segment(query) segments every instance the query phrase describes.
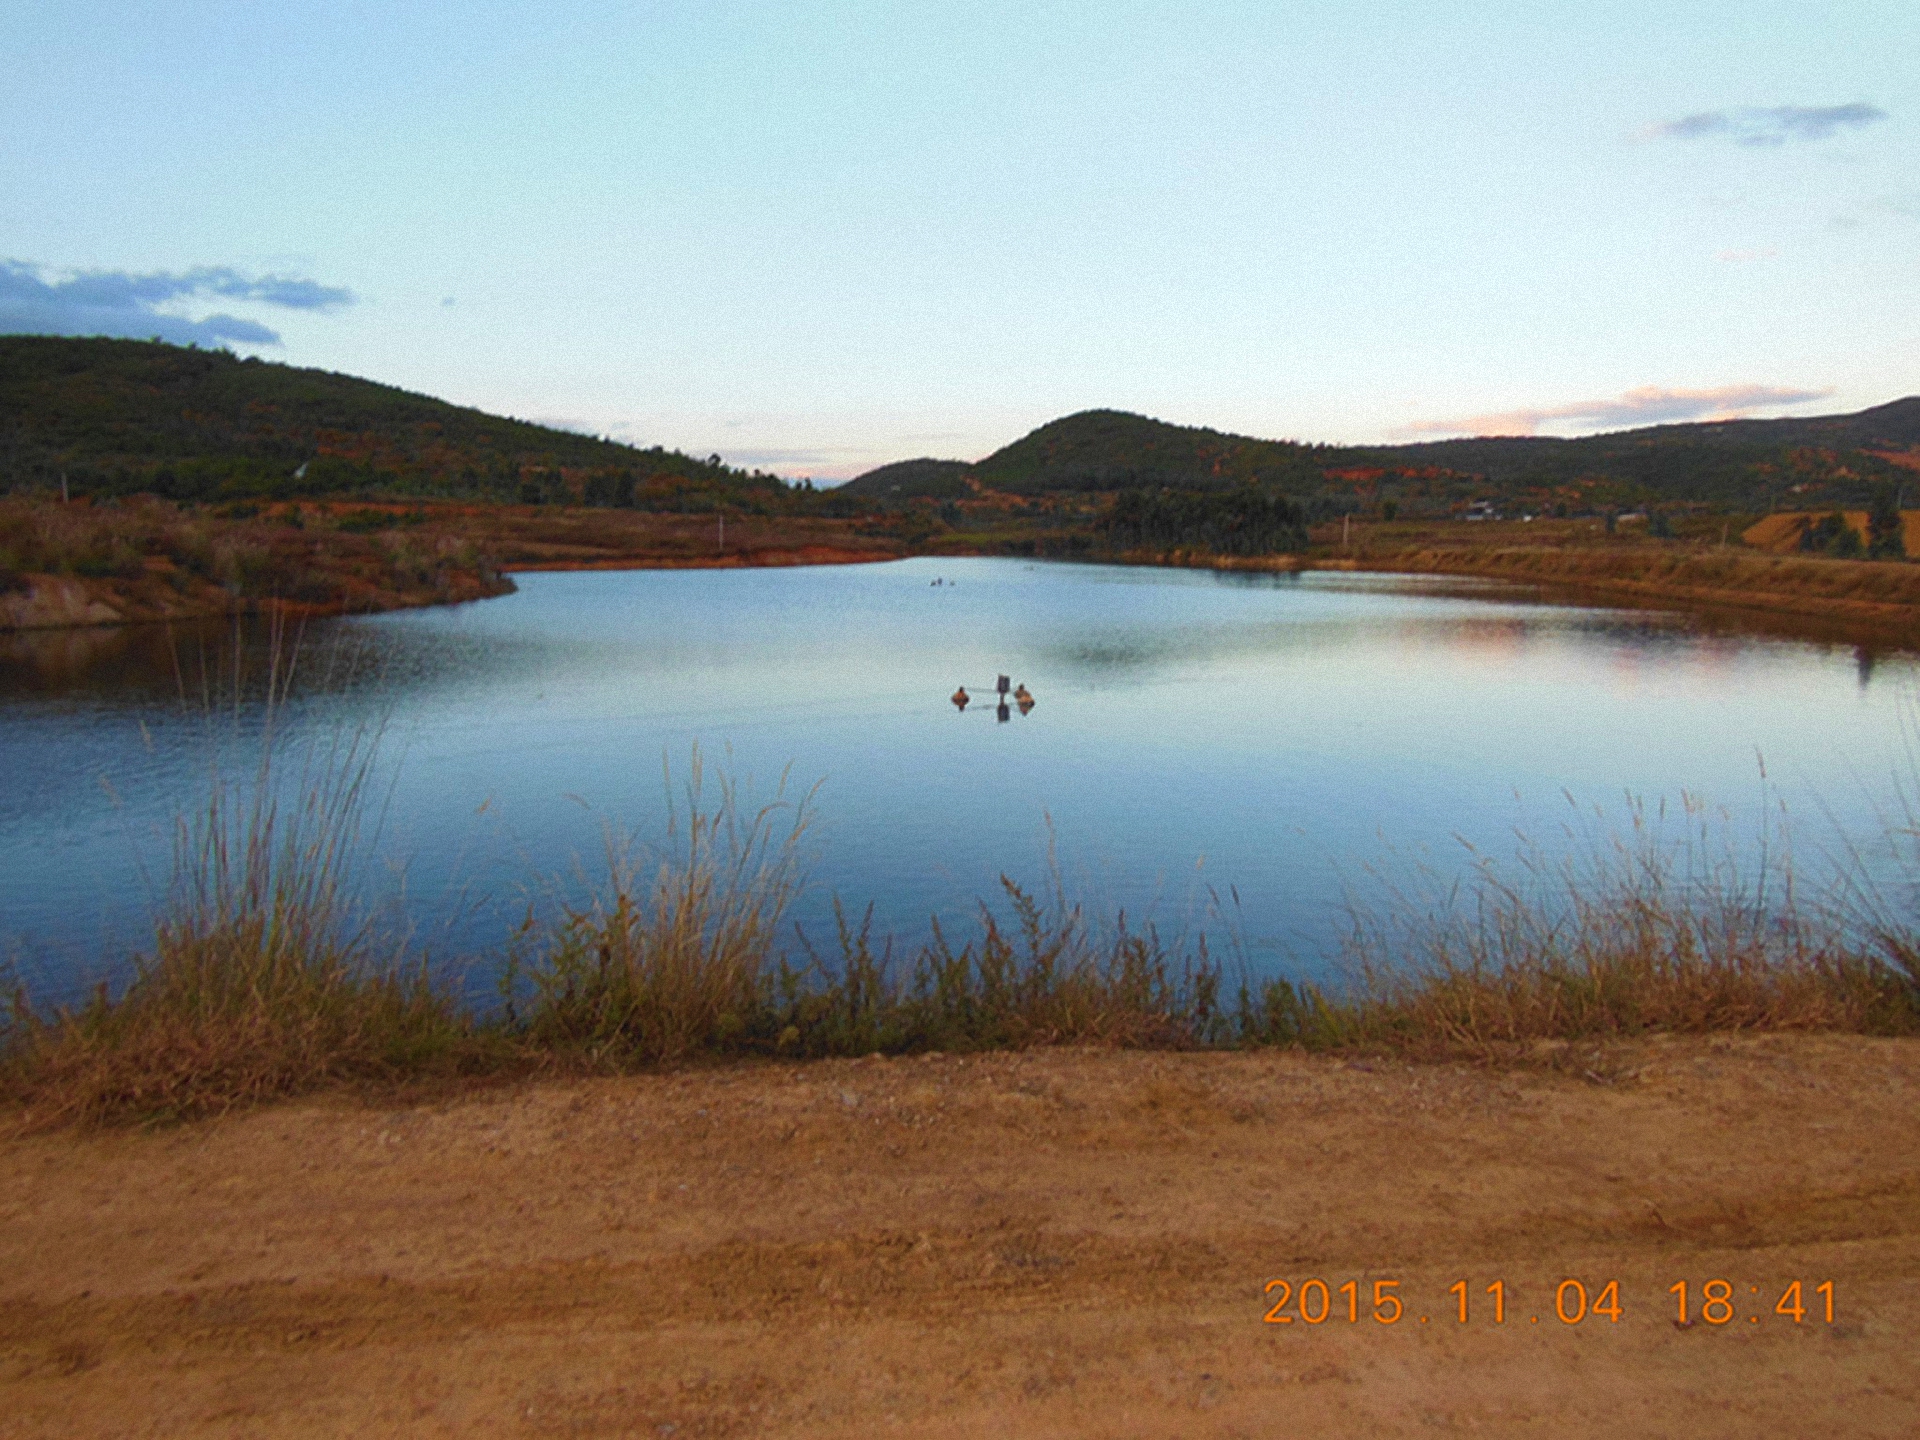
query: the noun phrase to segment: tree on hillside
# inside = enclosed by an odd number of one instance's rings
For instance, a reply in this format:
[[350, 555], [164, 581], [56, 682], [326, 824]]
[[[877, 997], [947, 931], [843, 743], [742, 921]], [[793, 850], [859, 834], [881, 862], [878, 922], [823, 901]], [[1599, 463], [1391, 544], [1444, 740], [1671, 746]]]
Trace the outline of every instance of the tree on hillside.
[[1898, 501], [1898, 493], [1891, 484], [1882, 484], [1874, 489], [1868, 521], [1868, 556], [1875, 559], [1905, 559], [1904, 524]]
[[1859, 531], [1849, 525], [1844, 514], [1837, 511], [1807, 526], [1801, 533], [1800, 547], [1803, 551], [1826, 554], [1838, 558], [1859, 558], [1867, 552]]

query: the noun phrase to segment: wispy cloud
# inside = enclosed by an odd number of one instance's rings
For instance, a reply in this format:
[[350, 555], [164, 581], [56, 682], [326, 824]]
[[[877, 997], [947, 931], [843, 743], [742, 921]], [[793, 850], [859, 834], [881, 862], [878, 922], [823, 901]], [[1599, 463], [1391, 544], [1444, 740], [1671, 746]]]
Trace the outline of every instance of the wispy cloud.
[[355, 303], [353, 292], [291, 275], [251, 277], [227, 267], [200, 267], [184, 272], [78, 271], [49, 281], [45, 267], [14, 260], [0, 261], [0, 332], [145, 338], [155, 336], [177, 343], [274, 345], [280, 343], [280, 333], [257, 321], [220, 312], [196, 319], [163, 307], [227, 299], [296, 311], [327, 312]]
[[819, 467], [829, 468], [846, 463], [844, 452], [813, 448], [759, 448], [755, 449], [736, 449], [728, 452], [726, 458], [731, 465], [742, 466], [808, 470]]
[[1781, 106], [1701, 112], [1651, 126], [1645, 133], [1645, 138], [1680, 140], [1722, 140], [1745, 147], [1777, 147], [1793, 142], [1816, 142], [1887, 119], [1887, 112], [1862, 102], [1830, 106]]
[[1403, 428], [1402, 434], [1412, 437], [1536, 435], [1549, 424], [1583, 431], [1605, 431], [1687, 421], [1707, 421], [1743, 418], [1756, 411], [1796, 405], [1824, 398], [1833, 392], [1750, 384], [1704, 389], [1669, 389], [1651, 386], [1639, 387], [1616, 398], [1418, 423]]

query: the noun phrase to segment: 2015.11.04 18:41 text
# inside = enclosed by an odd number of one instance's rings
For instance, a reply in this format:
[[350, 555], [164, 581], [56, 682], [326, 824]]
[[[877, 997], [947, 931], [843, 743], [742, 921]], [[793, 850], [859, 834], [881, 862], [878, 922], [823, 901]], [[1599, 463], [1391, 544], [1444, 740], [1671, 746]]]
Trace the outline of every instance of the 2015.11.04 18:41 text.
[[[1317, 1277], [1296, 1282], [1283, 1278], [1270, 1280], [1264, 1287], [1265, 1323], [1277, 1325], [1373, 1322], [1387, 1327], [1406, 1321], [1429, 1325], [1436, 1317], [1464, 1325], [1476, 1320], [1502, 1325], [1522, 1319], [1517, 1293], [1499, 1279], [1482, 1287], [1463, 1279], [1452, 1284], [1432, 1314], [1411, 1312], [1399, 1280], [1348, 1281], [1336, 1285]], [[1677, 1308], [1673, 1323], [1684, 1329], [1698, 1322], [1721, 1327], [1744, 1317], [1751, 1325], [1779, 1317], [1800, 1325], [1810, 1320], [1834, 1323], [1834, 1282], [1827, 1281], [1808, 1287], [1802, 1280], [1792, 1280], [1775, 1297], [1771, 1286], [1747, 1285], [1748, 1299], [1759, 1307], [1742, 1317], [1734, 1282], [1718, 1278], [1698, 1283], [1695, 1305], [1695, 1283], [1683, 1280], [1667, 1288]], [[1525, 1323], [1538, 1325], [1546, 1314], [1568, 1326], [1602, 1318], [1614, 1325], [1628, 1314], [1617, 1279], [1588, 1282], [1568, 1277], [1554, 1286], [1551, 1305], [1524, 1316]]]

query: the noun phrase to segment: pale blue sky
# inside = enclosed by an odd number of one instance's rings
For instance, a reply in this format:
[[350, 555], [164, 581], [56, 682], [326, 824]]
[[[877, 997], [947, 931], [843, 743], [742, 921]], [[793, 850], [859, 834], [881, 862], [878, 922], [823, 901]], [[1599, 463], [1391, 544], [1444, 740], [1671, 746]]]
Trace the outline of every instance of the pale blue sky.
[[1102, 405], [1263, 435], [1362, 442], [1469, 428], [1568, 432], [1753, 407], [1753, 414], [1853, 409], [1920, 389], [1920, 5], [1898, 3], [1252, 4], [576, 3], [509, 5], [10, 2], [0, 28], [0, 327], [194, 332], [288, 362], [348, 371], [467, 403], [801, 475], [838, 476], [913, 454], [977, 457], [1057, 414]]

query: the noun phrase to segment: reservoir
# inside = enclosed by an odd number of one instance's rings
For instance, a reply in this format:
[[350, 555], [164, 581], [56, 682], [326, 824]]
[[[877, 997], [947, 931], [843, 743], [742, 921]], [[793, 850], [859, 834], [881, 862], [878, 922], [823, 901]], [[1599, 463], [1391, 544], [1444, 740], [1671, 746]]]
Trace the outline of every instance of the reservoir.
[[[288, 757], [355, 733], [378, 734], [377, 774], [358, 879], [379, 925], [484, 987], [523, 917], [580, 896], [613, 846], [657, 843], [694, 751], [749, 804], [810, 793], [809, 888], [793, 918], [824, 955], [833, 953], [833, 899], [906, 947], [925, 939], [932, 917], [963, 938], [979, 901], [999, 899], [1001, 875], [1081, 904], [1090, 916], [1233, 952], [1260, 972], [1325, 978], [1337, 958], [1350, 904], [1420, 871], [1444, 881], [1480, 855], [1510, 855], [1522, 834], [1546, 852], [1625, 822], [1632, 798], [1650, 815], [1690, 800], [1747, 849], [1783, 809], [1803, 874], [1856, 847], [1870, 866], [1885, 850], [1911, 734], [1913, 659], [1704, 629], [1675, 614], [1548, 605], [1497, 584], [1358, 574], [1259, 575], [985, 559], [798, 568], [522, 574], [517, 594], [467, 606], [308, 623], [294, 638], [295, 679], [269, 718], [262, 685], [271, 645], [265, 626], [51, 632], [0, 638], [0, 961], [43, 999], [122, 973], [167, 892], [173, 831], [221, 775], [246, 778], [266, 742]], [[1000, 719], [991, 691], [1003, 673], [1037, 702]], [[963, 683], [976, 699], [962, 712], [948, 698]]]

